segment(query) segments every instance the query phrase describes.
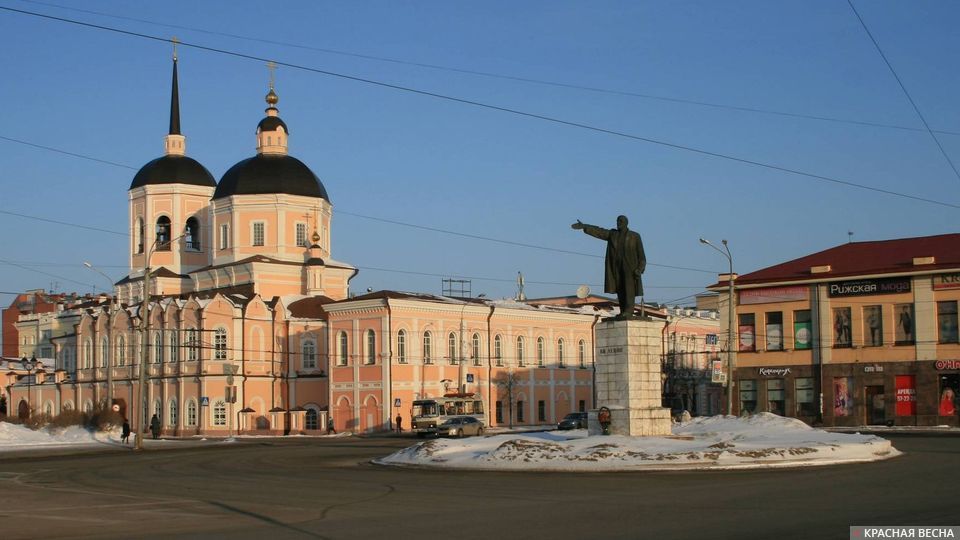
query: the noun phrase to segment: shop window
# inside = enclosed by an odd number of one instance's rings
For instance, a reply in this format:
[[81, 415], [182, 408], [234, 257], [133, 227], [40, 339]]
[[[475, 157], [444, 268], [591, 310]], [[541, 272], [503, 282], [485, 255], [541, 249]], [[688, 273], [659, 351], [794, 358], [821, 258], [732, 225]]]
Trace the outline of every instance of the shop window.
[[899, 304], [894, 307], [895, 321], [895, 345], [910, 345], [914, 344], [914, 309], [913, 304]]
[[853, 377], [837, 377], [833, 379], [834, 397], [834, 416], [837, 417], [853, 416]]
[[958, 310], [956, 301], [942, 301], [937, 303], [939, 343], [958, 343]]
[[757, 391], [756, 390], [756, 380], [740, 380], [740, 409], [741, 413], [752, 413], [756, 412]]
[[811, 314], [810, 310], [796, 310], [794, 313], [794, 349], [799, 350], [807, 350], [811, 348], [812, 344], [812, 329]]
[[940, 397], [938, 405], [938, 416], [956, 416], [960, 403], [957, 396], [960, 396], [960, 374], [940, 375]]
[[739, 337], [739, 351], [744, 352], [751, 352], [756, 350], [755, 345], [755, 314], [750, 313], [748, 314], [740, 314], [738, 327]]
[[770, 379], [766, 381], [767, 391], [767, 408], [768, 412], [782, 416], [785, 416], [785, 400], [784, 379]]
[[834, 347], [839, 348], [847, 348], [852, 346], [851, 331], [851, 307], [834, 308], [833, 310]]
[[818, 408], [815, 403], [814, 382], [814, 378], [795, 378], [795, 390], [796, 412], [797, 416], [815, 416], [818, 412]]
[[864, 328], [864, 346], [870, 347], [883, 346], [882, 306], [877, 305], [867, 306], [863, 308]]
[[776, 351], [783, 350], [783, 321], [782, 312], [768, 312], [766, 315], [766, 349], [769, 351]]

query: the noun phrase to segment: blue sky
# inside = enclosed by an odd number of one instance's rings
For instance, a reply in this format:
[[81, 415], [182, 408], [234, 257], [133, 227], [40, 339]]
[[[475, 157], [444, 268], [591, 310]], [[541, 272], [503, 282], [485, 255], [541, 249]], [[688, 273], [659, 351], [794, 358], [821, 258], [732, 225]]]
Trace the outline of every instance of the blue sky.
[[[63, 4], [0, 0], [0, 5], [194, 44], [461, 98], [958, 205], [960, 183], [846, 1], [531, 2], [179, 2], [90, 2]], [[683, 304], [727, 269], [727, 260], [697, 239], [729, 240], [736, 272], [745, 273], [846, 242], [882, 239], [956, 232], [958, 209], [854, 188], [632, 139], [281, 66], [275, 78], [281, 116], [291, 129], [290, 150], [321, 178], [334, 204], [333, 257], [361, 267], [351, 290], [392, 289], [440, 293], [441, 275], [473, 278], [472, 293], [512, 297], [517, 271], [524, 272], [529, 297], [573, 294], [580, 283], [601, 292], [603, 243], [568, 227], [576, 219], [613, 228], [617, 214], [625, 214], [643, 238], [650, 265], [644, 277], [647, 300]], [[6, 39], [0, 95], [5, 108], [0, 137], [0, 210], [125, 233], [128, 226], [127, 190], [136, 169], [160, 155], [169, 115], [170, 44], [0, 10], [0, 32]], [[960, 165], [960, 72], [958, 64], [960, 4], [947, 1], [859, 1], [854, 4], [932, 130], [947, 154]], [[254, 130], [263, 113], [268, 74], [263, 62], [183, 46], [179, 47], [182, 124], [189, 154], [219, 178], [233, 164], [254, 154]], [[105, 289], [107, 281], [80, 265], [87, 259], [118, 280], [127, 270], [127, 240], [121, 236], [1, 214], [0, 292], [45, 288], [82, 292]], [[456, 236], [372, 220], [364, 216], [580, 253], [572, 254]], [[695, 105], [682, 100], [911, 128], [899, 129]], [[13, 139], [125, 165], [121, 168], [9, 141]], [[607, 90], [603, 92], [513, 80], [506, 76]], [[415, 66], [410, 62], [505, 76], [493, 77]]]

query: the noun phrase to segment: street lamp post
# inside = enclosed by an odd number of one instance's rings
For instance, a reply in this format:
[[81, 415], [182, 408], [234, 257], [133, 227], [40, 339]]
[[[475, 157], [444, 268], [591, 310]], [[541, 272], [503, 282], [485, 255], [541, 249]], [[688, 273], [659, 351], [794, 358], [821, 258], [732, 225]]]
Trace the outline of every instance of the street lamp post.
[[729, 249], [727, 240], [723, 239], [721, 242], [725, 250], [721, 250], [703, 237], [698, 240], [703, 244], [707, 245], [719, 252], [727, 258], [729, 265], [728, 282], [729, 286], [728, 291], [728, 316], [727, 359], [727, 415], [732, 414], [733, 392], [733, 374], [734, 320], [734, 302], [735, 298], [732, 256]]
[[141, 340], [141, 358], [139, 374], [139, 389], [140, 397], [139, 410], [140, 422], [137, 426], [137, 433], [135, 450], [143, 450], [144, 432], [148, 425], [149, 404], [146, 394], [147, 367], [150, 351], [150, 318], [149, 314], [150, 290], [150, 261], [158, 246], [164, 244], [170, 246], [188, 234], [186, 230], [184, 233], [175, 238], [161, 242], [162, 237], [156, 238], [147, 252], [145, 260], [143, 296], [140, 309], [142, 335]]
[[[107, 372], [107, 395], [108, 407], [113, 407], [113, 391], [112, 368], [112, 364], [109, 357], [103, 360], [106, 366]], [[108, 292], [108, 315], [106, 328], [108, 343], [112, 344], [113, 337], [111, 330], [114, 302], [113, 295]], [[96, 272], [105, 278], [110, 284], [111, 290], [113, 286], [113, 280], [108, 276], [90, 263], [84, 260], [83, 265], [87, 268]]]

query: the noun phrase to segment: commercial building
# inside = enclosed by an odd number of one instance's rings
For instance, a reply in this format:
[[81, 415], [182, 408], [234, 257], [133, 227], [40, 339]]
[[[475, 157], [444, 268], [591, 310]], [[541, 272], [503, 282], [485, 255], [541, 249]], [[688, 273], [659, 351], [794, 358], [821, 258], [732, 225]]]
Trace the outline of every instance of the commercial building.
[[[957, 310], [960, 297], [960, 234], [848, 243], [735, 278], [737, 351], [734, 374], [734, 413], [767, 411], [829, 426], [876, 424], [915, 425], [958, 425], [957, 396], [960, 392], [960, 347]], [[710, 288], [723, 296], [729, 284], [725, 276]]]

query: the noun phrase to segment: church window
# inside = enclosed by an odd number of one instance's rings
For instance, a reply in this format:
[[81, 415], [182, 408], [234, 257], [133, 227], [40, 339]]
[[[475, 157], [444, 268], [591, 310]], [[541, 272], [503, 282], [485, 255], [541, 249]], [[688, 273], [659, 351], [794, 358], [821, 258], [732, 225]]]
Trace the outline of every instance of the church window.
[[155, 349], [154, 354], [153, 363], [163, 363], [163, 347], [162, 332], [157, 332], [154, 337], [154, 343]]
[[200, 226], [199, 222], [195, 217], [191, 217], [186, 221], [185, 234], [185, 240], [187, 250], [201, 251]]
[[227, 360], [227, 332], [225, 328], [217, 328], [214, 333], [214, 360]]
[[136, 229], [136, 253], [141, 255], [144, 251], [144, 222], [142, 218], [137, 218]]
[[367, 349], [366, 364], [371, 365], [375, 363], [376, 353], [376, 341], [375, 334], [373, 330], [368, 330], [366, 334], [367, 338]]
[[341, 331], [338, 338], [338, 364], [342, 366], [346, 366], [348, 361], [348, 341], [347, 332]]
[[170, 351], [169, 358], [169, 362], [174, 363], [179, 362], [179, 338], [177, 330], [170, 330], [169, 334], [169, 345]]
[[188, 426], [196, 426], [197, 422], [197, 402], [191, 399], [188, 403], [187, 414], [186, 422]]
[[229, 225], [225, 224], [220, 225], [219, 246], [219, 250], [225, 250], [229, 248]]
[[296, 246], [307, 247], [307, 225], [304, 223], [297, 223], [295, 232], [296, 238]]
[[126, 344], [124, 336], [120, 335], [117, 340], [117, 365], [121, 367], [126, 366]]
[[255, 222], [251, 225], [253, 226], [252, 243], [253, 246], [264, 246], [265, 240], [265, 224], [262, 222]]
[[304, 340], [302, 347], [302, 367], [305, 369], [313, 369], [317, 367], [316, 358], [316, 346], [313, 340]]
[[157, 219], [156, 226], [156, 249], [162, 251], [169, 251], [171, 248], [171, 223], [169, 218], [165, 216], [162, 216]]
[[226, 426], [226, 406], [224, 400], [218, 400], [215, 404], [213, 408], [213, 426]]

